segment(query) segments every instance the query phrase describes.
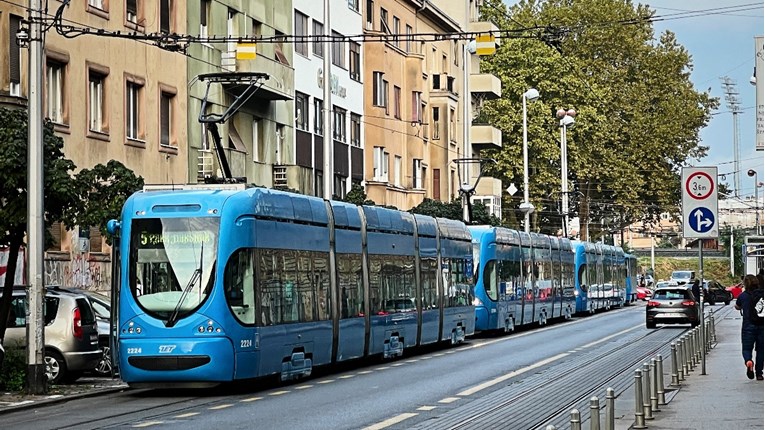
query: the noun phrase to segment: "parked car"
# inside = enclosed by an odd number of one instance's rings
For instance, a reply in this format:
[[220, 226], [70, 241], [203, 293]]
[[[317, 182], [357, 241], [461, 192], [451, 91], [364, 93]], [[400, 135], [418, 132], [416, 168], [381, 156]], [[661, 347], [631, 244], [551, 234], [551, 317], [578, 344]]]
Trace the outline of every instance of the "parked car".
[[719, 282], [706, 280], [703, 282], [704, 288], [705, 299], [708, 303], [713, 304], [721, 302], [728, 306], [733, 299], [733, 293], [725, 289]]
[[76, 288], [63, 288], [53, 286], [53, 290], [65, 291], [76, 294], [80, 294], [86, 297], [90, 303], [95, 314], [97, 323], [99, 348], [101, 349], [102, 355], [94, 369], [95, 373], [101, 376], [112, 376], [112, 364], [110, 343], [111, 311], [111, 299], [107, 296], [98, 292]]
[[[82, 295], [48, 289], [45, 293], [44, 314], [45, 364], [46, 374], [50, 383], [73, 382], [85, 372], [94, 368], [102, 354], [98, 346], [98, 336], [96, 318], [88, 299]], [[26, 335], [27, 315], [27, 307], [26, 287], [14, 287], [4, 343], [6, 348], [12, 345], [25, 349], [29, 343]]]
[[739, 283], [726, 287], [726, 290], [730, 292], [732, 295], [733, 300], [738, 298], [738, 297], [744, 289], [743, 290], [743, 285], [742, 283]]
[[691, 324], [692, 327], [699, 325], [700, 319], [698, 306], [692, 293], [691, 289], [683, 285], [683, 286], [666, 287], [655, 290], [652, 297], [648, 302], [646, 308], [646, 327], [650, 329], [655, 328], [658, 323], [671, 324]]
[[679, 285], [683, 285], [687, 283], [691, 283], [695, 280], [696, 276], [695, 271], [689, 270], [677, 270], [673, 271], [670, 277], [670, 281], [674, 281]]

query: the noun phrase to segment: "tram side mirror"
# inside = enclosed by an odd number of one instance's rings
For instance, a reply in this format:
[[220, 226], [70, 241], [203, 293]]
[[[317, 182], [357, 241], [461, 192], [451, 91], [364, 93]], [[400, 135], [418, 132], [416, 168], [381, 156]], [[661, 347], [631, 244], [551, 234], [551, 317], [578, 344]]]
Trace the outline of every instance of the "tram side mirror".
[[107, 221], [107, 231], [110, 235], [114, 236], [118, 236], [121, 226], [120, 222], [114, 219]]

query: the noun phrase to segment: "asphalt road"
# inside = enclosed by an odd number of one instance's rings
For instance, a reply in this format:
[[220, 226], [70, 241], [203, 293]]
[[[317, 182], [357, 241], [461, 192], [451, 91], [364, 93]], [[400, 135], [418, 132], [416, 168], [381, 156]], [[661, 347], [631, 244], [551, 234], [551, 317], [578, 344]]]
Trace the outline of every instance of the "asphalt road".
[[67, 402], [3, 415], [2, 427], [18, 429], [94, 429], [107, 428], [220, 429], [282, 429], [493, 428], [492, 423], [502, 419], [504, 428], [533, 428], [558, 421], [577, 402], [589, 399], [590, 394], [608, 386], [626, 387], [636, 363], [655, 353], [684, 331], [688, 326], [668, 326], [648, 331], [644, 324], [644, 308], [642, 304], [504, 336], [472, 338], [463, 345], [432, 350], [390, 361], [379, 361], [332, 373], [323, 372], [310, 379], [287, 385], [260, 381], [208, 391], [134, 390]]

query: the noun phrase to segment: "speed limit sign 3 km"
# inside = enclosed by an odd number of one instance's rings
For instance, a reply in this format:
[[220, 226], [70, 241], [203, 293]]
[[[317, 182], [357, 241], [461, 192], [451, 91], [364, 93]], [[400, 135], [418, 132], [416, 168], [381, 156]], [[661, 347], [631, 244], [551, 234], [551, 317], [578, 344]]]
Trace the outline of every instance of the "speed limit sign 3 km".
[[717, 175], [717, 167], [683, 167], [682, 172], [682, 180], [681, 184], [683, 213], [683, 236], [687, 238], [717, 238], [719, 233], [718, 222]]

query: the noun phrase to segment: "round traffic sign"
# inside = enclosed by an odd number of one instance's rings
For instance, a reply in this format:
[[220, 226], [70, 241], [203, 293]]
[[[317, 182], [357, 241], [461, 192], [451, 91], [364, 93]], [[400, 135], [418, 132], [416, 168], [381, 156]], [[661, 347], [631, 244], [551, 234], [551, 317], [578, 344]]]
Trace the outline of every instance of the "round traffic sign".
[[687, 194], [694, 199], [699, 200], [703, 200], [711, 196], [714, 191], [715, 183], [710, 175], [702, 171], [697, 172], [693, 172], [688, 178], [686, 182], [685, 187]]

